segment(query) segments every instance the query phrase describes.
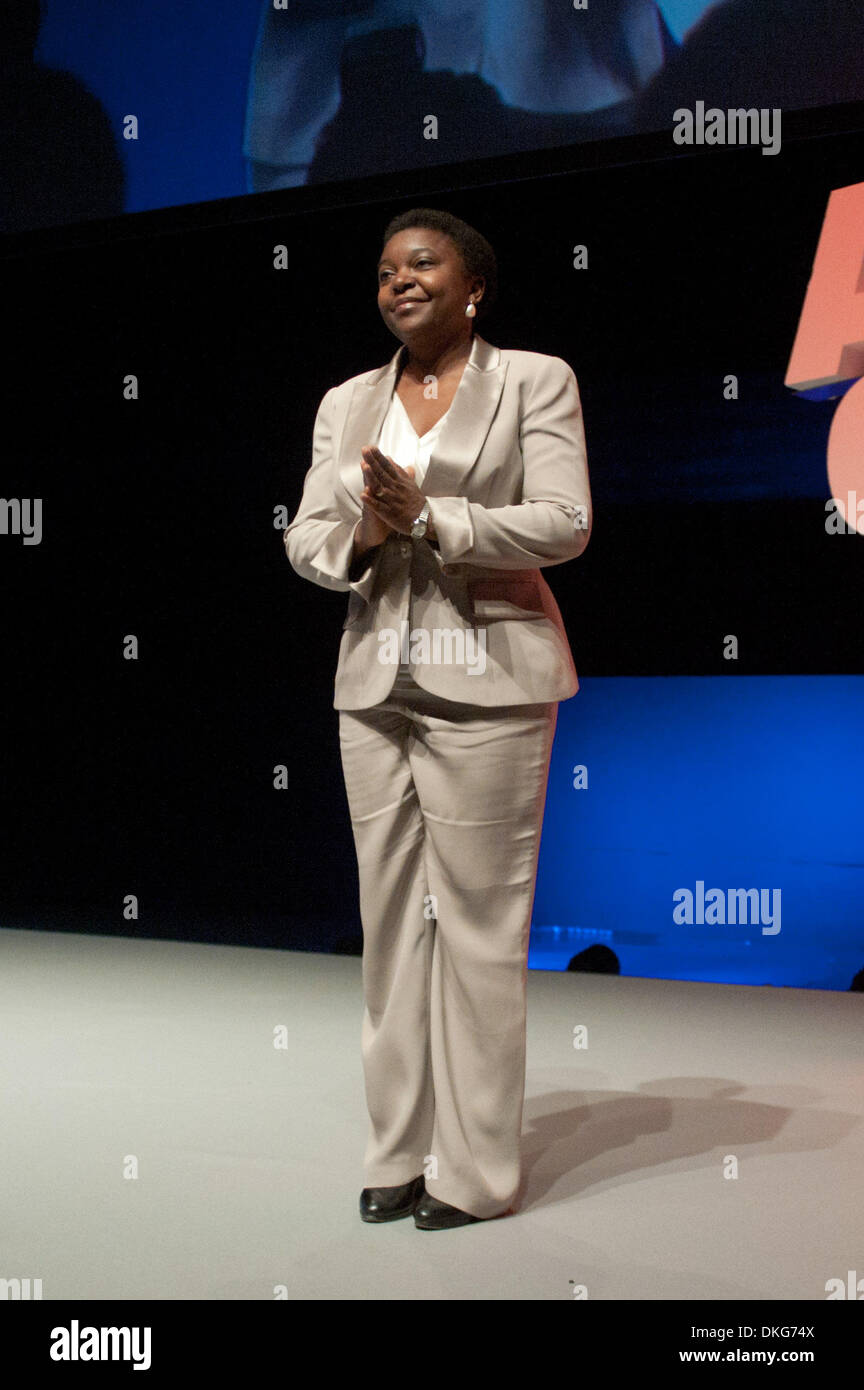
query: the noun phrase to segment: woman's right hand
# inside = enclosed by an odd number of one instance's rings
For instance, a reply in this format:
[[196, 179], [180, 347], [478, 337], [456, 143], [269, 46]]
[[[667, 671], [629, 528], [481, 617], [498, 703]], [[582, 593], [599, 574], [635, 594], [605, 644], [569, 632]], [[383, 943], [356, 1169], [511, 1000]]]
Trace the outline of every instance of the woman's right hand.
[[[374, 474], [364, 460], [361, 464], [365, 485], [360, 497], [362, 508], [361, 520], [355, 531], [354, 548], [356, 558], [367, 550], [384, 543], [389, 535], [393, 533], [393, 528], [379, 518], [369, 505], [371, 495], [369, 490]], [[403, 470], [413, 479], [415, 470], [413, 466], [409, 465]]]

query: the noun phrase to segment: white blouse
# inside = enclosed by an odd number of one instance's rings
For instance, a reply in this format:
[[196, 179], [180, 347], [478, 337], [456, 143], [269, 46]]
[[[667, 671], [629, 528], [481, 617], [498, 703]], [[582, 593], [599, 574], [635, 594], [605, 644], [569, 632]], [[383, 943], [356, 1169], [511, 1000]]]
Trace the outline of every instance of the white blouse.
[[[414, 466], [414, 482], [420, 487], [426, 474], [431, 454], [448, 413], [449, 409], [433, 427], [421, 436], [417, 435], [400, 398], [394, 388], [391, 403], [379, 434], [378, 447], [385, 455], [402, 467]], [[400, 661], [399, 673], [410, 672], [410, 666]]]
[[427, 470], [431, 454], [449, 410], [441, 418], [433, 427], [422, 436], [418, 436], [411, 423], [401, 399], [394, 389], [389, 409], [382, 426], [378, 442], [378, 449], [402, 467], [414, 466], [414, 481], [420, 486]]

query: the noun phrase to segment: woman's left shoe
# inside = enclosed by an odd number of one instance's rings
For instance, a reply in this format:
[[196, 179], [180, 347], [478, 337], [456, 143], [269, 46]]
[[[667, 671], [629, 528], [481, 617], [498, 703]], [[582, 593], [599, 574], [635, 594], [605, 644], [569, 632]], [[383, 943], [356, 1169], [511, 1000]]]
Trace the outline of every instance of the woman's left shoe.
[[427, 1190], [414, 1209], [414, 1221], [417, 1228], [423, 1230], [437, 1230], [458, 1227], [477, 1222], [483, 1219], [461, 1210], [434, 1197]]

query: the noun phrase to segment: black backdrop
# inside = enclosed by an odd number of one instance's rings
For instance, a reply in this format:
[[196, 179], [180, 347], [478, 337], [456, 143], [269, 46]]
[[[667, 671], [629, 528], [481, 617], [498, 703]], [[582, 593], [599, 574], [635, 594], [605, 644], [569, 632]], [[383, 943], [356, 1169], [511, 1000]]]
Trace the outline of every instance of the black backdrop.
[[[305, 190], [7, 240], [3, 270], [7, 347], [3, 496], [43, 498], [44, 536], [39, 547], [0, 535], [4, 610], [2, 924], [323, 949], [359, 950], [355, 865], [339, 765], [333, 678], [346, 598], [304, 582], [290, 569], [272, 511], [280, 503], [295, 511], [310, 455], [315, 407], [328, 386], [388, 360], [397, 347], [375, 304], [375, 265], [386, 220], [407, 206], [443, 205], [482, 229], [500, 255], [501, 304], [481, 330], [491, 343], [561, 355], [574, 367], [582, 391], [596, 518], [591, 544], [576, 564], [545, 571], [568, 625], [580, 676], [663, 674], [861, 673], [862, 539], [824, 535], [825, 446], [834, 404], [799, 401], [782, 385], [829, 191], [864, 179], [862, 108], [836, 113], [831, 134], [803, 114], [779, 157], [717, 148], [671, 153], [668, 139], [611, 143], [599, 168], [584, 149], [570, 170], [567, 153], [478, 164], [462, 190], [400, 176], [312, 194]], [[722, 636], [739, 636], [740, 660], [723, 662]], [[723, 401], [722, 378], [737, 373], [741, 399]], [[571, 269], [572, 246], [589, 246], [589, 270]], [[122, 639], [137, 634], [141, 659], [122, 660]], [[123, 920], [125, 894], [140, 896], [139, 920]], [[139, 377], [140, 400], [122, 399], [125, 374]], [[273, 270], [273, 245], [288, 245], [288, 270]], [[273, 767], [288, 766], [289, 790], [273, 789]]]

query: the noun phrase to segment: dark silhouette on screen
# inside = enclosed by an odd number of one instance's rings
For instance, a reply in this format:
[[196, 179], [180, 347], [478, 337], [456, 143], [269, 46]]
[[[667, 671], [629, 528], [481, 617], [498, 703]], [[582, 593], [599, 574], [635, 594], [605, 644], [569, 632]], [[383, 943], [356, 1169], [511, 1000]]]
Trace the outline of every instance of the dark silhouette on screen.
[[34, 58], [41, 19], [40, 0], [0, 0], [0, 231], [13, 232], [114, 216], [123, 212], [125, 189], [124, 169], [111, 124], [100, 102], [73, 75], [39, 65]]

